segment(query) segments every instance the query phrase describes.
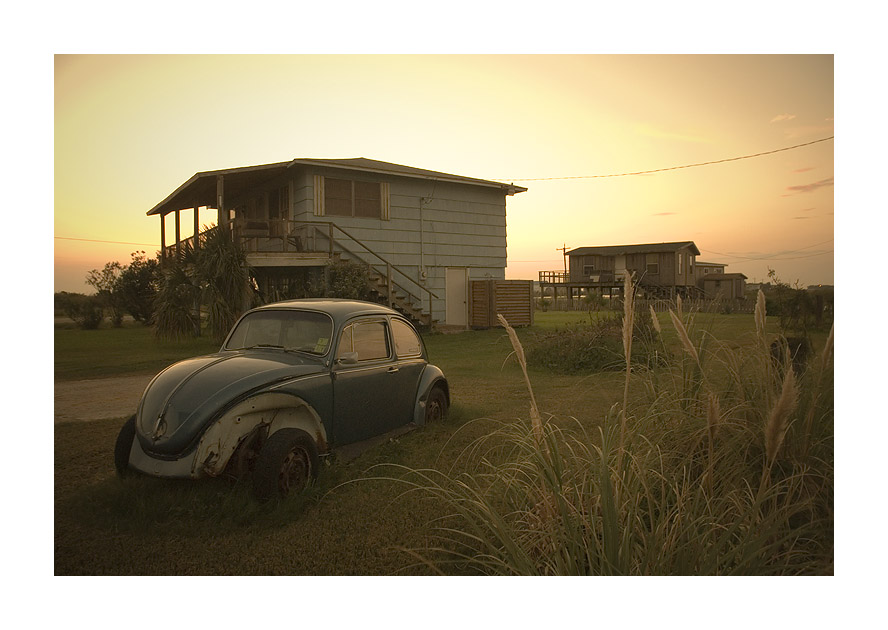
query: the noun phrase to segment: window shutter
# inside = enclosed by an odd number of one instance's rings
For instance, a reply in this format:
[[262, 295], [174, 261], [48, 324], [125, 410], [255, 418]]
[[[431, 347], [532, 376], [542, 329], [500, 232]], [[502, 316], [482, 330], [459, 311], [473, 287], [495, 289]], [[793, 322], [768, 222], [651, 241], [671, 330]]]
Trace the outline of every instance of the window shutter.
[[314, 175], [314, 216], [325, 216], [324, 189], [324, 176], [320, 175]]
[[381, 209], [381, 213], [380, 218], [383, 220], [390, 220], [390, 185], [388, 182], [380, 183]]

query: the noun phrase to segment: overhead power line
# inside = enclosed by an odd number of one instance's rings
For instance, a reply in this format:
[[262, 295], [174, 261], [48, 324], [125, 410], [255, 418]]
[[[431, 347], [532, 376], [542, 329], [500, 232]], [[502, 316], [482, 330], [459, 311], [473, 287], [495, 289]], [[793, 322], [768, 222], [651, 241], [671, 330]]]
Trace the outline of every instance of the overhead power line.
[[833, 140], [835, 136], [831, 136], [805, 143], [758, 153], [730, 158], [671, 167], [640, 171], [609, 174], [578, 176], [546, 177], [542, 178], [491, 178], [497, 181], [517, 182], [526, 181], [541, 181], [622, 177], [648, 174], [730, 162], [754, 158], [805, 147], [822, 142]]
[[124, 242], [105, 240], [91, 239], [68, 237], [62, 237], [56, 236], [53, 238], [61, 240], [68, 240], [88, 242], [102, 243], [115, 244], [138, 245], [157, 247], [158, 245], [155, 243], [147, 244], [149, 243]]
[[833, 242], [833, 239], [806, 246], [798, 249], [759, 257], [751, 257], [741, 256], [701, 249], [701, 251], [722, 256], [739, 259], [745, 261], [789, 260], [794, 260], [818, 256], [833, 253], [834, 250], [825, 251], [808, 254], [801, 256], [789, 257], [788, 254], [795, 254], [811, 248]]

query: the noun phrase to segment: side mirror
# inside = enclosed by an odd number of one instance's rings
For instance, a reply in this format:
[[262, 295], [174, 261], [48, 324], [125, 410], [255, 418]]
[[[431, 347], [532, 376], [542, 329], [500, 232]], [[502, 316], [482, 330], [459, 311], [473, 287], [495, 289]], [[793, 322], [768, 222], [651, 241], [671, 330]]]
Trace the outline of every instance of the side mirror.
[[337, 359], [335, 363], [345, 365], [353, 365], [358, 363], [358, 352], [343, 352]]

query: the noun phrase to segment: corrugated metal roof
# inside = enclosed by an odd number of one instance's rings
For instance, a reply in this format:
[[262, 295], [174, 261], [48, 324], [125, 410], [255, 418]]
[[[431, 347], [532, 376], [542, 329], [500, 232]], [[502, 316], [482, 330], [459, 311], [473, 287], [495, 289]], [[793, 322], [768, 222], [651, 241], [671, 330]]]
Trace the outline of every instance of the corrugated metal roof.
[[224, 179], [224, 193], [226, 197], [237, 197], [243, 192], [266, 181], [277, 177], [290, 168], [296, 166], [316, 166], [391, 175], [497, 188], [502, 190], [508, 195], [525, 192], [527, 188], [510, 184], [455, 175], [363, 158], [332, 159], [297, 158], [292, 161], [203, 172], [198, 172], [147, 213], [149, 215], [165, 214], [177, 210], [196, 207], [216, 207], [216, 178], [222, 175]]
[[689, 247], [694, 255], [699, 255], [700, 252], [693, 241], [685, 241], [681, 242], [675, 242], [644, 244], [607, 246], [585, 247], [578, 248], [567, 252], [567, 256], [578, 255], [603, 255], [610, 256], [630, 254], [647, 253], [674, 252], [684, 248]]

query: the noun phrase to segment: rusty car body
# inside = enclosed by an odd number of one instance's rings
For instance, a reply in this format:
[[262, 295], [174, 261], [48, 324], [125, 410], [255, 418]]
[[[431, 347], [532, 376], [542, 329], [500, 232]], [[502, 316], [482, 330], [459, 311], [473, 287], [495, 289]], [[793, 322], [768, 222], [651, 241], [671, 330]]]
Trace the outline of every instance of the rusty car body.
[[133, 470], [162, 478], [194, 478], [252, 474], [253, 490], [260, 499], [301, 491], [318, 473], [320, 457], [329, 454], [334, 447], [361, 442], [412, 423], [419, 425], [445, 417], [450, 401], [449, 385], [441, 369], [429, 363], [423, 340], [411, 323], [396, 311], [378, 304], [350, 300], [308, 299], [269, 304], [249, 311], [238, 320], [217, 353], [181, 361], [160, 372], [148, 385], [134, 414], [121, 429], [115, 448], [115, 467], [122, 476]]

